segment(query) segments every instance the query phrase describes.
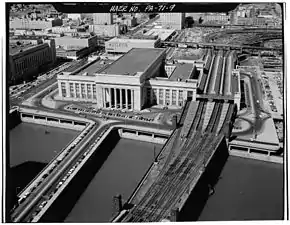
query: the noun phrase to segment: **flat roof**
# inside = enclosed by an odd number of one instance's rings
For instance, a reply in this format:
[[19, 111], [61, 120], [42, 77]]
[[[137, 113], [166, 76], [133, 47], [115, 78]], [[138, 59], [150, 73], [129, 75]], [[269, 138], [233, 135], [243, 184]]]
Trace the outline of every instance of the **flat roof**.
[[113, 60], [98, 60], [92, 63], [89, 63], [85, 66], [78, 72], [73, 75], [83, 75], [84, 73], [88, 73], [89, 76], [91, 76], [95, 73], [109, 64], [113, 62]]
[[149, 30], [149, 31], [144, 34], [145, 36], [158, 35], [159, 38], [163, 41], [167, 39], [175, 30], [173, 29], [167, 29], [157, 28], [153, 28]]
[[190, 78], [191, 71], [193, 70], [193, 64], [185, 63], [183, 64], [173, 64], [176, 66], [175, 70], [174, 70], [169, 78], [169, 80], [176, 81], [178, 81], [178, 78], [182, 79], [181, 80], [181, 81], [185, 81], [185, 80]]
[[156, 39], [138, 39], [138, 38], [133, 36], [133, 38], [122, 38], [122, 37], [120, 38], [116, 37], [111, 39], [105, 42], [109, 43], [114, 42], [112, 43], [117, 42], [125, 43], [130, 42], [138, 42], [136, 43], [143, 42], [155, 42], [158, 40]]
[[31, 44], [27, 44], [25, 45], [10, 45], [9, 48], [9, 54], [13, 55], [19, 53], [21, 49], [22, 50], [24, 50], [22, 51], [29, 49], [31, 47], [38, 46], [36, 45]]
[[133, 48], [128, 52], [113, 63], [108, 67], [98, 73], [114, 74], [117, 75], [127, 75], [132, 76], [136, 74], [138, 72], [144, 72], [148, 66], [154, 62], [165, 50], [166, 49], [154, 48]]

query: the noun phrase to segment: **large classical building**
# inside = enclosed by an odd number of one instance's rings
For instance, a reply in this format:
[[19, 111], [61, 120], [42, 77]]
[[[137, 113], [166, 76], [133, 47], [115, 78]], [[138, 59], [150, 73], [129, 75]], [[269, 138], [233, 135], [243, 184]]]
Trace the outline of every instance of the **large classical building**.
[[196, 90], [197, 80], [193, 78], [197, 70], [194, 64], [185, 64], [165, 65], [166, 50], [158, 48], [133, 48], [120, 58], [101, 67], [98, 59], [92, 62], [71, 73], [64, 73], [58, 76], [58, 88], [59, 92], [58, 99], [73, 101], [81, 101], [95, 103], [97, 107], [102, 108], [114, 109], [133, 110], [139, 111], [151, 105], [158, 105], [182, 107], [188, 98], [196, 99]]

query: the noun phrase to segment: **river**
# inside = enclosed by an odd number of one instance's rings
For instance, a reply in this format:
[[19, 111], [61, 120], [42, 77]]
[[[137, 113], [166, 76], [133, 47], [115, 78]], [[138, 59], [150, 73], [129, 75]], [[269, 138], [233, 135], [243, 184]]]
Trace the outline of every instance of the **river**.
[[25, 123], [21, 123], [9, 131], [9, 140], [10, 166], [12, 169], [13, 186], [17, 187], [17, 193], [23, 188], [46, 166], [48, 162], [80, 132], [78, 131], [44, 126], [35, 124]]
[[[120, 139], [103, 165], [93, 178], [88, 186], [82, 194], [65, 220], [65, 222], [108, 222], [112, 216], [113, 200], [114, 195], [121, 194], [123, 202], [128, 199], [152, 163], [154, 158], [154, 144], [150, 143], [126, 139]], [[162, 145], [155, 144], [155, 151], [157, 155], [161, 149]]]
[[221, 178], [215, 186], [215, 193], [211, 196], [209, 198], [199, 218], [199, 221], [249, 220], [281, 220], [283, 217], [283, 169], [283, 165], [274, 163], [260, 161], [251, 159], [247, 159], [233, 156], [229, 156], [228, 160], [225, 165], [221, 174]]

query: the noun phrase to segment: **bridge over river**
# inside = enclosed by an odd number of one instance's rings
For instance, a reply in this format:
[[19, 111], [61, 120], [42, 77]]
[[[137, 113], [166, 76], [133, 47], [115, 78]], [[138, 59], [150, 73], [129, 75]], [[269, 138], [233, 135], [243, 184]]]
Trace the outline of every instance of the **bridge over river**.
[[157, 222], [166, 219], [173, 221], [172, 217], [180, 210], [185, 203], [190, 193], [193, 189], [209, 163], [215, 152], [224, 138], [229, 135], [236, 111], [236, 106], [230, 103], [212, 102], [202, 100], [195, 102], [187, 102], [179, 124], [184, 124], [176, 129], [163, 148], [167, 148], [170, 152], [159, 174], [150, 187], [144, 191], [145, 187], [140, 186], [139, 191], [132, 196], [129, 203], [134, 204], [133, 208], [127, 211], [127, 215], [122, 220], [122, 222]]

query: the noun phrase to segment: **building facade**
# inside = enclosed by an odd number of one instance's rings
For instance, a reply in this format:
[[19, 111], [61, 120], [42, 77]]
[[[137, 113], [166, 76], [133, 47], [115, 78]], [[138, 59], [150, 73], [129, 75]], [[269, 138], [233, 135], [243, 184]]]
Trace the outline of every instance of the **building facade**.
[[182, 107], [189, 96], [195, 99], [196, 93], [196, 86], [197, 82], [195, 80], [179, 81], [175, 81], [162, 76], [165, 72], [164, 67], [166, 54], [164, 49], [138, 49], [134, 48], [113, 63], [95, 72], [92, 69], [95, 61], [90, 63], [84, 68], [71, 74], [58, 75], [59, 100], [82, 101], [95, 103], [98, 108], [130, 110], [140, 111], [146, 106], [155, 104]]
[[105, 25], [109, 25], [113, 24], [113, 14], [109, 13], [94, 13], [93, 16], [93, 24]]
[[48, 28], [50, 28], [56, 26], [60, 26], [63, 24], [61, 19], [55, 18], [57, 19], [50, 20], [42, 19], [24, 18], [14, 18], [10, 20], [9, 28], [16, 29], [21, 29], [42, 30]]
[[159, 47], [161, 42], [160, 39], [152, 39], [154, 40], [146, 39], [139, 39], [121, 38], [114, 38], [110, 40], [105, 42], [105, 48], [106, 52], [111, 53], [125, 53], [129, 51], [133, 48], [154, 48]]
[[68, 50], [73, 49], [79, 49], [84, 48], [86, 47], [90, 49], [94, 49], [97, 45], [97, 36], [92, 36], [88, 38], [82, 38], [67, 36], [62, 36], [64, 37], [55, 38], [55, 45], [63, 48]]
[[30, 44], [26, 44], [19, 46], [15, 45], [11, 45], [9, 49], [9, 54], [8, 83], [14, 83], [20, 80], [24, 80], [28, 78], [33, 74], [35, 74], [44, 69], [49, 67], [55, 63], [56, 59], [55, 43], [54, 40], [43, 40], [42, 43], [34, 44], [36, 45]]
[[161, 24], [164, 28], [167, 28], [179, 30], [183, 29], [185, 25], [185, 13], [159, 13], [160, 16], [159, 20]]
[[94, 24], [89, 26], [89, 30], [90, 32], [94, 32], [96, 35], [100, 36], [115, 37], [120, 35], [120, 25], [116, 24], [108, 25], [104, 25]]

